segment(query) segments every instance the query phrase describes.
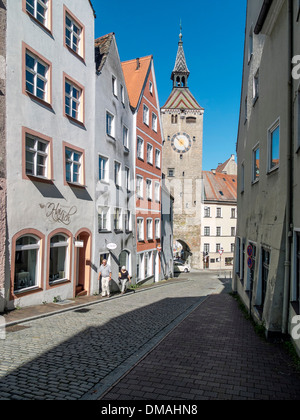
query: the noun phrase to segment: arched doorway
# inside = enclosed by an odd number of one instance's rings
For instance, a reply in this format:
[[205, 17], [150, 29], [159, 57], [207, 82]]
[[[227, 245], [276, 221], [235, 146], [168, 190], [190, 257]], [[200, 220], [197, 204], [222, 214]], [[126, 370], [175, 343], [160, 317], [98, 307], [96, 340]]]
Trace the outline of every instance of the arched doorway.
[[188, 244], [184, 241], [180, 239], [178, 239], [175, 241], [174, 250], [174, 257], [188, 263], [192, 262], [191, 261], [192, 253], [190, 248]]
[[130, 252], [126, 250], [124, 250], [120, 253], [119, 258], [119, 271], [123, 265], [124, 266], [125, 266], [130, 275], [132, 274], [131, 271], [131, 263]]

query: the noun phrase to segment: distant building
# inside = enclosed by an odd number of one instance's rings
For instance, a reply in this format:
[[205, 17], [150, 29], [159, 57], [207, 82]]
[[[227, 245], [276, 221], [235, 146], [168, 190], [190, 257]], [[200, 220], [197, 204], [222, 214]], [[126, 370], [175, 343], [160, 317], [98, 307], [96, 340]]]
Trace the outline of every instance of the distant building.
[[233, 270], [233, 265], [235, 246], [236, 225], [237, 217], [237, 166], [235, 162], [234, 155], [223, 164], [219, 164], [218, 168], [210, 172], [203, 171], [203, 200], [201, 206], [202, 221], [201, 225], [201, 244], [202, 250], [201, 269], [224, 269]]
[[[93, 246], [94, 258], [98, 268], [103, 259], [107, 259], [112, 269], [112, 290], [118, 291], [118, 275], [121, 267], [125, 266], [135, 282], [136, 276], [136, 253], [135, 220], [135, 195], [134, 191], [135, 155], [135, 143], [132, 112], [130, 106], [127, 90], [114, 33], [110, 33], [97, 39], [95, 43], [96, 69], [97, 73], [96, 80], [95, 135], [95, 189], [94, 248]], [[109, 244], [113, 244], [114, 249], [108, 250]]]
[[200, 268], [201, 262], [201, 249], [200, 245], [201, 231], [201, 210], [202, 173], [203, 114], [204, 110], [198, 103], [190, 91], [188, 85], [188, 80], [190, 73], [188, 69], [183, 48], [182, 33], [180, 33], [177, 54], [174, 68], [171, 75], [172, 83], [172, 92], [161, 110], [161, 115], [164, 133], [163, 160], [163, 172], [166, 177], [166, 186], [174, 198], [174, 242], [179, 244], [180, 251], [194, 268]]
[[[300, 138], [299, 131], [300, 105], [299, 62], [300, 24], [299, 2], [287, 0], [248, 2], [247, 9], [246, 32], [240, 118], [237, 148], [238, 168], [238, 215], [235, 272], [233, 289], [238, 292], [255, 320], [265, 326], [267, 335], [289, 332], [295, 338], [293, 330], [297, 325], [294, 317], [300, 315], [300, 219], [299, 208], [300, 188], [298, 180], [300, 175], [299, 154]], [[300, 341], [295, 339], [295, 344], [300, 354]]]
[[170, 193], [170, 192], [165, 186], [165, 177], [163, 173], [162, 186], [162, 196], [161, 201], [162, 205], [161, 216], [161, 245], [162, 249], [161, 254], [161, 258], [162, 276], [166, 279], [174, 276], [174, 246], [173, 231], [174, 197]]
[[148, 280], [160, 281], [161, 276], [161, 263], [160, 259], [161, 245], [161, 192], [162, 170], [162, 133], [158, 95], [153, 60], [153, 56], [148, 56], [121, 63], [123, 70], [134, 120], [133, 133], [135, 141], [135, 186], [136, 200], [135, 207], [136, 219], [137, 259], [137, 282]]

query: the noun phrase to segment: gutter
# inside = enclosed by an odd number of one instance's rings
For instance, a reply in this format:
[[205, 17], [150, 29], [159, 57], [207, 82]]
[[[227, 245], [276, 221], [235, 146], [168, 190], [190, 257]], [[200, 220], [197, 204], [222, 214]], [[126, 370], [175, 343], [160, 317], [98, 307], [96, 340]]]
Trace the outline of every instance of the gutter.
[[262, 29], [268, 14], [273, 1], [274, 0], [264, 0], [264, 2], [254, 30], [254, 32], [257, 36], [258, 35]]
[[292, 230], [293, 228], [293, 159], [294, 141], [293, 118], [293, 93], [292, 62], [294, 46], [293, 0], [288, 0], [288, 43], [289, 65], [289, 72], [290, 76], [288, 86], [288, 113], [289, 117], [288, 126], [287, 174], [287, 191], [286, 214], [286, 235], [285, 264], [284, 290], [283, 301], [282, 326], [282, 334], [288, 334], [289, 313], [291, 282], [291, 250], [293, 234]]

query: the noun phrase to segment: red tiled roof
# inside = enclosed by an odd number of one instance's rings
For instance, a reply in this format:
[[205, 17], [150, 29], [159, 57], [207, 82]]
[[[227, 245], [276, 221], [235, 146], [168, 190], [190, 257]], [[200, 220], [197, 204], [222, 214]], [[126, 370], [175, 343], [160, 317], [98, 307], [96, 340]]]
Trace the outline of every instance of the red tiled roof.
[[144, 57], [124, 62], [123, 61], [122, 65], [124, 76], [128, 93], [131, 106], [135, 109], [137, 108], [139, 101], [145, 85], [145, 83], [153, 57], [152, 55]]
[[203, 171], [204, 192], [205, 196], [204, 199], [207, 201], [230, 202], [237, 202], [237, 175], [229, 175], [216, 172], [215, 175], [213, 172]]

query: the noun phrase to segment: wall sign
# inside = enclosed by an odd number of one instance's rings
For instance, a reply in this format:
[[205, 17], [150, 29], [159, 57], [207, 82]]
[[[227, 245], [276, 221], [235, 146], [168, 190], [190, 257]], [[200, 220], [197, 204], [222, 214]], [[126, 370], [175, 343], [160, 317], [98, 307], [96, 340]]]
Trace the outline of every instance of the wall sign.
[[59, 204], [51, 203], [50, 202], [45, 205], [40, 205], [41, 209], [45, 209], [46, 217], [49, 219], [53, 220], [54, 222], [61, 223], [65, 225], [69, 225], [71, 222], [72, 216], [74, 216], [77, 212], [77, 207], [75, 206], [70, 207], [62, 206], [58, 203]]

